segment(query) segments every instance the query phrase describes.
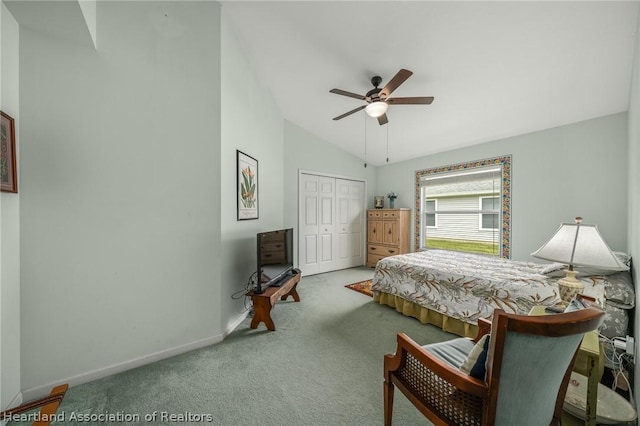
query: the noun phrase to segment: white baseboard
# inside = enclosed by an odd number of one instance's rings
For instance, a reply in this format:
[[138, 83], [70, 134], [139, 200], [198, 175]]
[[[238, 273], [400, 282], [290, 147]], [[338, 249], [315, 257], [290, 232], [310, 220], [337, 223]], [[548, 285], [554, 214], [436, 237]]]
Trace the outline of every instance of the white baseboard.
[[202, 339], [197, 341], [160, 351], [109, 366], [73, 376], [61, 380], [22, 391], [18, 405], [24, 400], [28, 401], [48, 396], [52, 388], [58, 385], [65, 383], [72, 387], [93, 381], [122, 372], [198, 349], [215, 344], [220, 342], [232, 332], [236, 327], [242, 323], [248, 314], [248, 312], [244, 312], [237, 318], [220, 334]]
[[[22, 404], [23, 399], [23, 395], [22, 392], [18, 392], [18, 393], [6, 407], [6, 409], [14, 408]], [[5, 426], [8, 424], [8, 420], [0, 420], [0, 426]]]
[[239, 326], [246, 318], [249, 314], [250, 312], [251, 311], [247, 310], [243, 312], [236, 318], [236, 319], [230, 322], [228, 327], [224, 330], [223, 335], [223, 339], [225, 338]]
[[23, 396], [22, 392], [18, 392], [16, 396], [13, 399], [8, 406], [9, 407], [15, 407], [21, 405], [23, 401]]
[[[23, 400], [23, 396], [22, 392], [18, 392], [15, 396], [5, 408], [0, 407], [1, 410], [7, 409], [14, 408], [22, 404]], [[5, 421], [4, 423], [0, 421], [0, 426], [2, 426], [7, 423]]]

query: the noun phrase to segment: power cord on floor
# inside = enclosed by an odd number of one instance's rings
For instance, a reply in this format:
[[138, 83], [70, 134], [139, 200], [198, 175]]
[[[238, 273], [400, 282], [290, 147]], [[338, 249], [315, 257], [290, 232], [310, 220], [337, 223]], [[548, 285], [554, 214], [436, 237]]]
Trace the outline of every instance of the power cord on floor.
[[620, 341], [624, 342], [626, 340], [619, 337], [609, 338], [600, 334], [599, 335], [603, 346], [605, 358], [605, 366], [608, 363], [613, 373], [613, 382], [611, 386], [612, 390], [618, 388], [620, 378], [622, 378], [626, 384], [629, 394], [629, 401], [632, 406], [636, 408], [635, 400], [630, 382], [626, 374], [629, 370], [628, 367], [633, 365], [633, 359], [632, 355], [625, 352], [619, 352], [615, 342]]

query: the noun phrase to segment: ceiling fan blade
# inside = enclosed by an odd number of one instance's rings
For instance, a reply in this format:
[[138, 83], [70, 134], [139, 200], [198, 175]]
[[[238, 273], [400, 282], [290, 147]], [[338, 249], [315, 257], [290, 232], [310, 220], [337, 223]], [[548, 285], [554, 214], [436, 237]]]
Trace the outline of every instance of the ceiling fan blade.
[[384, 88], [380, 91], [379, 96], [384, 99], [391, 95], [391, 93], [395, 90], [414, 73], [410, 71], [405, 69], [400, 69], [396, 75], [390, 80]]
[[383, 125], [388, 123], [388, 119], [386, 113], [377, 118], [380, 125]]
[[366, 106], [367, 105], [363, 105], [348, 112], [334, 118], [332, 119], [335, 120], [339, 120], [343, 118], [361, 110], [365, 108]]
[[408, 104], [427, 104], [427, 105], [432, 103], [435, 97], [402, 97], [400, 98], [392, 98], [384, 100], [391, 105]]
[[365, 96], [350, 92], [335, 88], [330, 90], [331, 93], [337, 94], [354, 98], [362, 100], [366, 100]]

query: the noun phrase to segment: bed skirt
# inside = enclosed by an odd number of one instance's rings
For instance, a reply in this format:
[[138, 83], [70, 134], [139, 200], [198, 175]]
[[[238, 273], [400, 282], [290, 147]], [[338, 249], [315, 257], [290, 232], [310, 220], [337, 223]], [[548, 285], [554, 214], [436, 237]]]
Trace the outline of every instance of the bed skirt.
[[444, 331], [449, 332], [464, 337], [469, 337], [473, 338], [477, 335], [478, 329], [477, 325], [471, 324], [448, 316], [406, 300], [398, 296], [391, 294], [379, 292], [374, 292], [373, 299], [378, 303], [387, 305], [394, 308], [399, 312], [403, 314], [417, 319], [423, 324], [431, 324], [440, 328]]

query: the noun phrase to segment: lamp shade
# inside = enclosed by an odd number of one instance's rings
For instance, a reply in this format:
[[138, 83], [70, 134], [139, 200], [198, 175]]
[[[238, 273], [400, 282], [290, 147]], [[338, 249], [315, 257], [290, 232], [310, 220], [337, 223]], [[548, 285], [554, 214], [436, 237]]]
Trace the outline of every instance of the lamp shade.
[[562, 223], [554, 235], [541, 247], [530, 255], [535, 257], [551, 261], [567, 264], [571, 266], [590, 266], [615, 271], [624, 271], [630, 269], [616, 257], [604, 240], [598, 230], [596, 225], [587, 225], [579, 223]]
[[376, 101], [367, 105], [365, 109], [366, 113], [370, 116], [376, 118], [385, 114], [388, 108], [388, 104], [386, 102], [380, 101]]

